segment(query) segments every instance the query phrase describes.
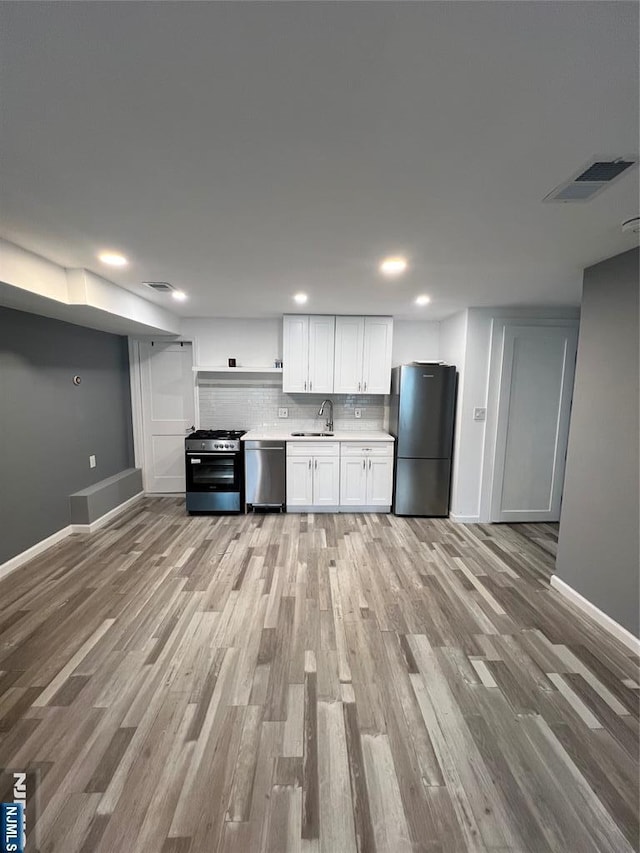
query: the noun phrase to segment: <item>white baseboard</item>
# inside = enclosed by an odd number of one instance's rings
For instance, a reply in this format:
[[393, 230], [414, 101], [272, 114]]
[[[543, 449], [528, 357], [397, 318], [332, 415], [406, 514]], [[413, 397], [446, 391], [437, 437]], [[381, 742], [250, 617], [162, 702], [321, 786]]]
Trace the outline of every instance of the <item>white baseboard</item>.
[[303, 506], [299, 506], [286, 506], [286, 513], [305, 513], [309, 514], [332, 513], [340, 513], [340, 506], [320, 506], [322, 507], [311, 505]]
[[550, 585], [588, 615], [602, 627], [636, 654], [640, 654], [640, 639], [636, 637], [629, 631], [613, 619], [556, 575], [551, 576]]
[[140, 492], [102, 516], [91, 524], [69, 525], [34, 545], [0, 565], [0, 579], [4, 577], [27, 562], [36, 557], [62, 540], [73, 533], [91, 533], [104, 526], [142, 497], [144, 493]]
[[101, 528], [127, 509], [134, 503], [145, 495], [142, 491], [132, 497], [114, 508], [90, 524], [74, 524], [70, 525], [72, 533], [92, 533]]
[[449, 517], [452, 522], [459, 523], [468, 524], [475, 523], [479, 523], [479, 515], [462, 515], [454, 513], [450, 513]]
[[0, 578], [4, 577], [30, 560], [36, 557], [68, 536], [73, 532], [71, 524], [34, 545], [0, 565]]

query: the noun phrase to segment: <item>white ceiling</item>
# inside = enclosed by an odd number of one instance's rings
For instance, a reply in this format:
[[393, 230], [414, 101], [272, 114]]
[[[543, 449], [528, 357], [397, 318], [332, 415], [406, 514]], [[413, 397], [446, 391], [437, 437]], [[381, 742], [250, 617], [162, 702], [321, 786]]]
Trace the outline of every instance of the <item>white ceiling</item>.
[[[579, 303], [582, 267], [634, 246], [633, 238], [620, 232], [621, 221], [638, 213], [638, 169], [587, 204], [544, 204], [540, 199], [594, 155], [627, 155], [638, 151], [638, 5], [634, 2], [556, 2], [38, 3], [0, 3], [2, 74], [2, 236], [68, 267], [86, 267], [185, 316], [271, 316], [297, 309], [290, 298], [296, 290], [308, 291], [311, 313], [391, 313], [401, 317], [437, 319], [466, 306]], [[410, 257], [411, 273], [393, 284], [376, 275], [378, 258], [400, 250]], [[183, 306], [140, 286], [144, 279], [167, 280], [190, 294]], [[104, 247], [123, 251], [132, 261], [124, 272], [106, 271], [95, 258]], [[418, 310], [412, 301], [419, 292], [431, 295], [432, 305]]]

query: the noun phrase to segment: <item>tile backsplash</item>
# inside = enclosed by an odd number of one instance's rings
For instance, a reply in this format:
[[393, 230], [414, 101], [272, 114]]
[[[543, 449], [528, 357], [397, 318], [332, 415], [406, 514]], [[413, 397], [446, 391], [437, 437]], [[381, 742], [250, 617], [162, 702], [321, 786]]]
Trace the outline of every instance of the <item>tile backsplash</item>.
[[[200, 385], [199, 393], [200, 428], [249, 429], [264, 426], [284, 426], [291, 424], [304, 429], [318, 429], [324, 425], [325, 417], [319, 417], [317, 413], [323, 399], [327, 397], [334, 402], [334, 428], [342, 430], [363, 430], [386, 429], [388, 424], [388, 397], [380, 395], [354, 395], [332, 394], [325, 395], [305, 394], [286, 394], [278, 387], [266, 385], [261, 386], [251, 385]], [[278, 418], [278, 408], [288, 408], [288, 419]], [[356, 420], [354, 413], [355, 408], [361, 409], [361, 418]]]

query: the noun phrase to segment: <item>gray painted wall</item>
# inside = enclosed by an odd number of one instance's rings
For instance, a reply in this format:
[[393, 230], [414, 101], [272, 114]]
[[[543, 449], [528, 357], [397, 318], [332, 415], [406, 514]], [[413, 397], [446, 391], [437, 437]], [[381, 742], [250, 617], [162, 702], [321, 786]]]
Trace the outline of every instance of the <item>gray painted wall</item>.
[[634, 249], [585, 270], [580, 332], [556, 570], [559, 577], [612, 618], [637, 636], [639, 632], [639, 510], [639, 249]]
[[[133, 449], [127, 342], [125, 338], [22, 312], [0, 308], [0, 564], [70, 524], [70, 494], [133, 466]], [[97, 455], [97, 468], [89, 469], [89, 454]], [[83, 378], [80, 386], [73, 386], [72, 378], [76, 373]]]

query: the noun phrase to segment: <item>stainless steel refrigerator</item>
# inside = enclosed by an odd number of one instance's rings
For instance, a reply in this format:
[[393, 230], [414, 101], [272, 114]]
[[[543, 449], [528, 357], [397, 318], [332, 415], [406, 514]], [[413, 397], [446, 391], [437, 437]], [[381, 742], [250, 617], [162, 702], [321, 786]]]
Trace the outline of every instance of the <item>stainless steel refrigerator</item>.
[[450, 486], [457, 379], [455, 366], [413, 363], [394, 368], [392, 372], [390, 410], [390, 432], [395, 436], [394, 487], [393, 511], [397, 515], [422, 516], [448, 516], [449, 510]]

